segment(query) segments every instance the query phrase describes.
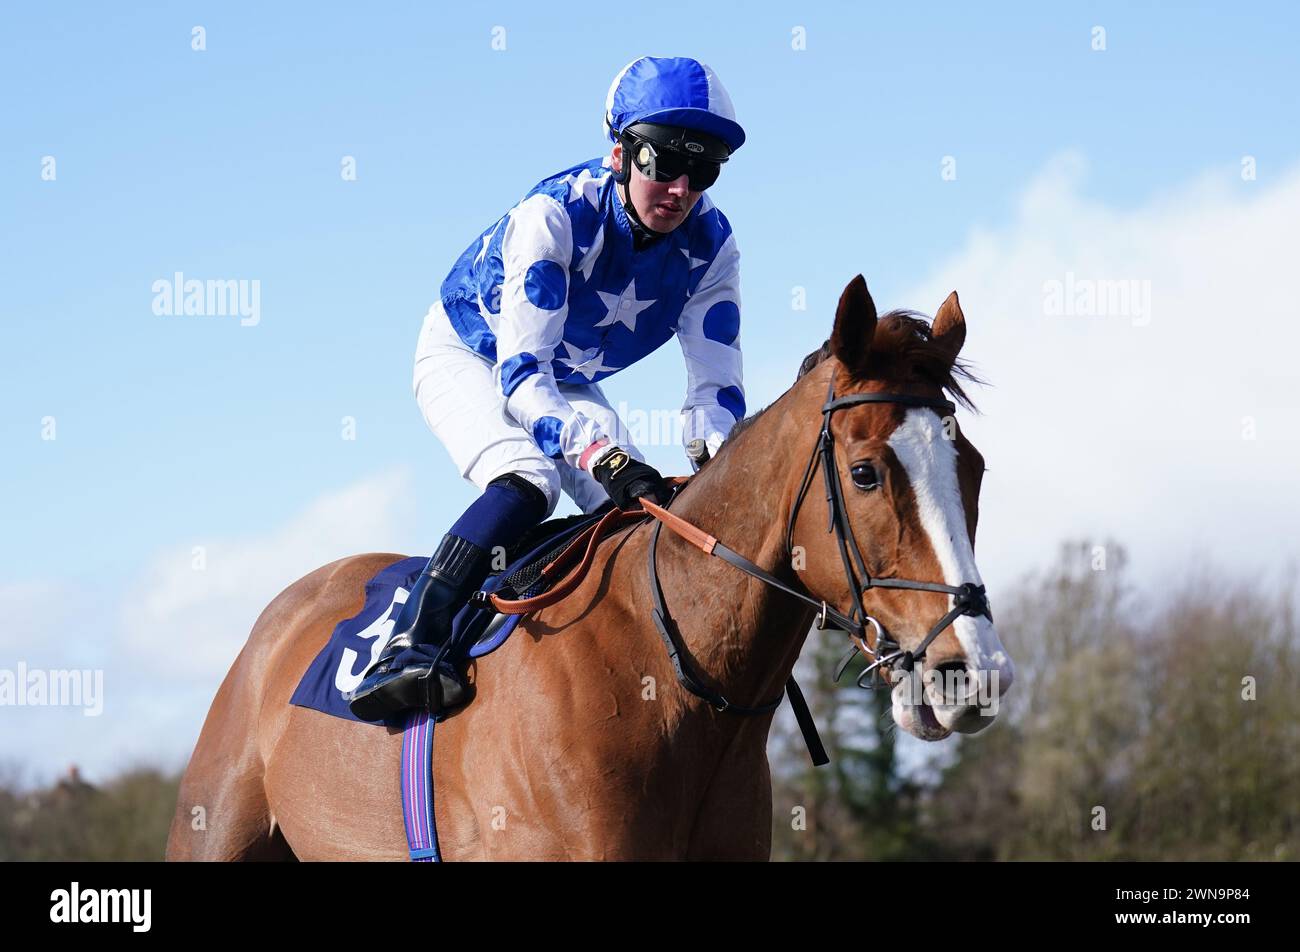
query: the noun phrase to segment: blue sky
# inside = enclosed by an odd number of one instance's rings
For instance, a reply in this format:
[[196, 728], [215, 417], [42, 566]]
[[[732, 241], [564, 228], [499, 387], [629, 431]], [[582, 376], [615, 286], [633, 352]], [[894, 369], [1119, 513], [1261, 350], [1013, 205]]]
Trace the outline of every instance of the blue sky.
[[[1297, 8], [1293, 5], [1132, 4], [743, 4], [732, 17], [686, 2], [559, 9], [529, 4], [27, 4], [0, 13], [0, 280], [0, 435], [4, 464], [0, 586], [66, 586], [104, 609], [75, 623], [103, 656], [118, 656], [123, 592], [145, 591], [161, 553], [258, 537], [292, 521], [316, 500], [392, 471], [407, 473], [394, 532], [365, 547], [428, 551], [473, 494], [421, 420], [409, 388], [414, 344], [421, 319], [458, 252], [542, 177], [607, 150], [599, 119], [610, 78], [642, 54], [694, 56], [712, 65], [726, 84], [749, 138], [711, 193], [734, 224], [742, 254], [742, 336], [750, 410], [766, 405], [791, 383], [799, 358], [827, 336], [839, 290], [862, 271], [880, 306], [934, 310], [946, 292], [985, 248], [1017, 248], [1030, 183], [1048, 181], [1091, 223], [1097, 208], [1121, 223], [1173, 213], [1210, 178], [1209, 203], [1266, 213], [1259, 195], [1297, 167]], [[155, 316], [151, 283], [179, 271], [192, 278], [260, 281], [261, 323], [244, 328], [232, 317]], [[672, 343], [605, 385], [614, 403], [674, 409], [685, 390], [680, 354]], [[981, 531], [1005, 558], [985, 576], [1007, 579], [1056, 545], [1047, 535], [1027, 548], [1013, 542], [1038, 523], [985, 510]], [[1043, 396], [1009, 389], [1007, 371], [978, 441], [995, 472], [1026, 434], [995, 414]], [[979, 346], [982, 315], [967, 305], [971, 356], [986, 367], [1048, 358], [1018, 341], [1008, 314], [996, 354]], [[1186, 550], [1179, 511], [1141, 525], [1123, 517], [1097, 528], [1153, 541], [1153, 554]], [[68, 632], [35, 610], [33, 626], [3, 644], [32, 658]], [[1247, 485], [1279, 486], [1277, 462], [1294, 460], [1294, 429], [1279, 437], [1286, 450], [1248, 470]], [[1161, 457], [1174, 480], [1208, 447], [1194, 443]], [[645, 446], [649, 459], [670, 473], [688, 469], [677, 446]], [[1247, 193], [1236, 170], [1243, 154], [1255, 157], [1260, 176]], [[1270, 390], [1257, 415], [1279, 421], [1286, 396]], [[1087, 166], [1052, 179], [1063, 154]], [[807, 288], [808, 310], [790, 309], [794, 286]], [[340, 178], [343, 156], [356, 157], [357, 181]], [[956, 181], [940, 178], [943, 156], [957, 158]], [[1098, 364], [1079, 378], [1107, 383], [1111, 370]], [[342, 417], [356, 418], [357, 439], [340, 439]], [[206, 29], [206, 51], [191, 50], [193, 26]], [[56, 181], [41, 180], [44, 156], [57, 161]], [[1106, 50], [1091, 49], [1091, 29], [1105, 27]], [[57, 440], [40, 438], [44, 417], [56, 419]], [[793, 28], [806, 28], [806, 50], [791, 49]], [[505, 50], [493, 49], [493, 27], [504, 27]], [[1022, 491], [1008, 481], [994, 504]], [[1082, 481], [1062, 498], [1089, 494]]]

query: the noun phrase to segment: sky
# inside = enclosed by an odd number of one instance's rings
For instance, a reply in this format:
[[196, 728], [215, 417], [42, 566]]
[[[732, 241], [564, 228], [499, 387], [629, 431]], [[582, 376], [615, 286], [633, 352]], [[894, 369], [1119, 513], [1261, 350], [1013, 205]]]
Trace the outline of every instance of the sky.
[[[599, 121], [611, 77], [637, 55], [692, 55], [716, 69], [749, 136], [710, 194], [731, 220], [742, 255], [742, 343], [749, 410], [769, 404], [792, 383], [800, 358], [828, 336], [839, 292], [862, 272], [881, 311], [904, 306], [930, 314], [956, 288], [969, 326], [964, 354], [989, 382], [962, 426], [987, 459], [977, 557], [992, 596], [1050, 560], [1066, 538], [1125, 545], [1137, 579], [1156, 586], [1203, 566], [1267, 576], [1298, 559], [1300, 439], [1294, 390], [1298, 310], [1292, 284], [1300, 238], [1297, 8], [1292, 5], [755, 3], [736, 16], [703, 15], [694, 3], [564, 11], [527, 4], [28, 4], [0, 10], [0, 552], [0, 666], [103, 671], [103, 711], [0, 705], [0, 758], [44, 778], [75, 762], [93, 779], [134, 763], [184, 764], [213, 693], [262, 607], [294, 579], [335, 558], [362, 551], [427, 553], [475, 494], [423, 423], [410, 389], [418, 326], [458, 253], [541, 178], [608, 150]], [[680, 350], [673, 343], [604, 383], [612, 403], [631, 412], [676, 413], [686, 387]], [[257, 284], [257, 318], [157, 314], [155, 283], [175, 276]], [[655, 439], [640, 447], [664, 473], [689, 472], [680, 445]]]

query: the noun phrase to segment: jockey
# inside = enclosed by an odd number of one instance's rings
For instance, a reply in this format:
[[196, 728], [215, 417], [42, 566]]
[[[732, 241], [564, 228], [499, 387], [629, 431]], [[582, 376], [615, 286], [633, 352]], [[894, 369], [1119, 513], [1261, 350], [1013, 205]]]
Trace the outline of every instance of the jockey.
[[729, 221], [704, 193], [745, 137], [727, 93], [711, 69], [691, 58], [640, 57], [617, 74], [607, 95], [604, 124], [612, 152], [548, 177], [470, 244], [449, 273], [423, 323], [416, 354], [414, 389], [421, 411], [465, 478], [484, 491], [447, 532], [407, 598], [386, 648], [349, 699], [353, 714], [374, 721], [410, 707], [451, 708], [465, 702], [468, 687], [458, 666], [435, 660], [465, 599], [481, 585], [502, 553], [553, 512], [562, 490], [587, 514], [612, 504], [622, 509], [639, 508], [642, 495], [665, 503], [669, 495], [660, 475], [635, 447], [597, 382], [638, 361], [677, 335], [685, 360], [684, 442], [702, 439], [713, 454], [745, 411], [739, 343], [739, 256]]

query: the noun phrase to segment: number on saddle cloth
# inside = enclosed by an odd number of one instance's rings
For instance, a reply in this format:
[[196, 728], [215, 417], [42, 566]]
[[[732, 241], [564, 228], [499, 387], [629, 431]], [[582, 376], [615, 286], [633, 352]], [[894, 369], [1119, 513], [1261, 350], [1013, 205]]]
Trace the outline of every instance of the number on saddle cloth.
[[[330, 637], [305, 671], [289, 703], [348, 720], [359, 721], [350, 711], [345, 695], [356, 687], [365, 672], [379, 655], [392, 632], [404, 599], [428, 561], [427, 557], [410, 557], [380, 569], [366, 584], [366, 599], [360, 612], [337, 623]], [[507, 584], [519, 595], [532, 595], [542, 568], [556, 557], [575, 535], [600, 518], [598, 514], [552, 520], [533, 529], [508, 556], [506, 571], [488, 577], [483, 588], [492, 592]], [[493, 607], [484, 607], [471, 601], [457, 612], [453, 624], [453, 634], [446, 648], [451, 658], [478, 658], [502, 645], [523, 616], [498, 614]]]

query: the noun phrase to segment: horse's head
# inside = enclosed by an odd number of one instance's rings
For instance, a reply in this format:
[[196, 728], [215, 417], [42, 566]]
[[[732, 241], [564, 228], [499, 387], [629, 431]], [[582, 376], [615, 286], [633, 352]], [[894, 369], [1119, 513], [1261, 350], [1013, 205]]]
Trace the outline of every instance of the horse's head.
[[[857, 276], [841, 295], [831, 339], [803, 362], [798, 383], [801, 425], [817, 433], [828, 418], [837, 486], [827, 486], [824, 473], [806, 472], [807, 481], [792, 487], [793, 518], [789, 538], [798, 576], [808, 591], [850, 617], [859, 604], [869, 618], [864, 631], [870, 659], [893, 658], [879, 668], [893, 684], [893, 719], [905, 730], [927, 741], [980, 730], [992, 721], [998, 698], [1010, 685], [1014, 668], [995, 631], [973, 552], [984, 459], [961, 432], [946, 398], [972, 406], [957, 378], [974, 379], [958, 358], [965, 336], [964, 318], [955, 291], [941, 306], [931, 327], [910, 312], [892, 312], [879, 318], [863, 277]], [[809, 467], [825, 470], [827, 448], [819, 441]], [[936, 583], [950, 591], [891, 586], [899, 582]], [[830, 390], [840, 404], [828, 415], [822, 411]], [[843, 519], [835, 520], [830, 508], [842, 509]], [[827, 531], [838, 520], [841, 532]]]

